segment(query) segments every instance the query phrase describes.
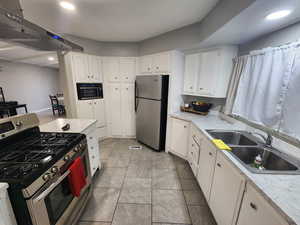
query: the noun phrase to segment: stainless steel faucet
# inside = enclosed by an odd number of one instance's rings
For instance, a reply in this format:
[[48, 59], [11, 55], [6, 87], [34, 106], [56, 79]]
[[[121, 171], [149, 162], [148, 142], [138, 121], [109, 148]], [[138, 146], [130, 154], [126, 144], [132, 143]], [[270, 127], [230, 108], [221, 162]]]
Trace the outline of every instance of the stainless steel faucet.
[[259, 133], [255, 132], [251, 133], [253, 135], [257, 135], [261, 137], [265, 142], [266, 145], [268, 146], [272, 146], [273, 139], [272, 135], [268, 132], [266, 133], [267, 135], [267, 137]]

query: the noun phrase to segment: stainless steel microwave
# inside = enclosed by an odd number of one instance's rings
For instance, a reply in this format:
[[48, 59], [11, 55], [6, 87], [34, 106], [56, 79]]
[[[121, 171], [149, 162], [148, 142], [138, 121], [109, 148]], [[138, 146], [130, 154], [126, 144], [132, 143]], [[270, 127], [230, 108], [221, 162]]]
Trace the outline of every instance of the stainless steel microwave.
[[102, 83], [77, 83], [77, 92], [78, 100], [83, 100], [98, 99], [102, 99], [103, 97], [103, 87]]

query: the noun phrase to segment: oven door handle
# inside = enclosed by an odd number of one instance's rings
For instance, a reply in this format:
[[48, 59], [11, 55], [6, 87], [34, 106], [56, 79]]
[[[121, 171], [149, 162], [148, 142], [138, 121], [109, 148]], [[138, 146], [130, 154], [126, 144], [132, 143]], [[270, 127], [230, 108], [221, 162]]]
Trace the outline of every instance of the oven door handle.
[[45, 199], [46, 196], [59, 184], [70, 174], [70, 171], [68, 170], [55, 181], [57, 182], [52, 183], [48, 188], [34, 199], [33, 200], [34, 203], [38, 202], [44, 199]]

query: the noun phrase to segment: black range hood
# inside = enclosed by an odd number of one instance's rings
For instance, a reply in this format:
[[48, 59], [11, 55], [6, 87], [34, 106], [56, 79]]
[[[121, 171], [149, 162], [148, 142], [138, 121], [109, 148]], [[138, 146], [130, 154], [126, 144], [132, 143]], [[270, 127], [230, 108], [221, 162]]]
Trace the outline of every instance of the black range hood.
[[72, 42], [67, 40], [61, 36], [45, 29], [40, 26], [30, 22], [24, 18], [21, 6], [19, 0], [0, 0], [0, 40], [4, 41], [18, 44], [35, 49], [45, 51], [83, 51], [82, 47]]

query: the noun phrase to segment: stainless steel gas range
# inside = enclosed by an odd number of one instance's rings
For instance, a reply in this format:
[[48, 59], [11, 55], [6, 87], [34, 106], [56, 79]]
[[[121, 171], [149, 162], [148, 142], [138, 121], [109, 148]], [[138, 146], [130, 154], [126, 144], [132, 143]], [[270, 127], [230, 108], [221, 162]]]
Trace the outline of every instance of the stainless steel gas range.
[[[0, 182], [5, 182], [10, 185], [9, 194], [18, 225], [67, 225], [76, 223], [88, 200], [91, 195], [91, 177], [89, 167], [89, 162], [86, 137], [82, 134], [62, 133], [48, 133], [40, 132], [38, 127], [39, 123], [37, 116], [33, 114], [12, 117], [0, 120]], [[70, 168], [77, 159], [80, 159], [85, 181], [84, 186], [81, 187], [79, 196], [75, 196], [70, 181]]]

